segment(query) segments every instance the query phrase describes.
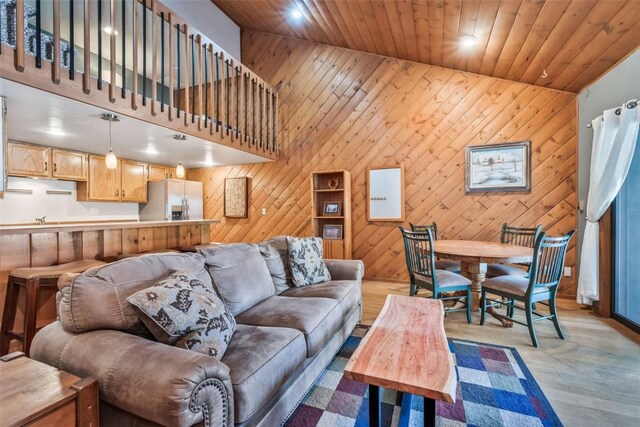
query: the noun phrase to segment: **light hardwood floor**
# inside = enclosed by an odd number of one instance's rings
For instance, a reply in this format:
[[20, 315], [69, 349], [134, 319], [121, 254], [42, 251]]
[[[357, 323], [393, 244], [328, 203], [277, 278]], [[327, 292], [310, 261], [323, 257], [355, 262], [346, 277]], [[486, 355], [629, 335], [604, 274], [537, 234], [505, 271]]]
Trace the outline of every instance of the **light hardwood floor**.
[[[558, 311], [566, 340], [558, 339], [551, 322], [536, 322], [536, 328], [541, 348], [536, 349], [532, 345], [526, 327], [517, 324], [511, 329], [502, 328], [497, 321], [489, 316], [484, 326], [479, 326], [479, 313], [474, 313], [473, 324], [467, 324], [464, 312], [449, 314], [444, 322], [448, 337], [464, 339], [515, 347], [531, 371], [563, 423], [568, 427], [611, 426], [640, 426], [640, 336], [611, 319], [601, 319], [572, 301], [560, 300]], [[362, 324], [372, 324], [382, 307], [388, 293], [408, 295], [409, 288], [408, 284], [369, 280], [364, 280], [363, 285], [364, 310]], [[517, 317], [522, 314], [522, 310], [516, 310]]]

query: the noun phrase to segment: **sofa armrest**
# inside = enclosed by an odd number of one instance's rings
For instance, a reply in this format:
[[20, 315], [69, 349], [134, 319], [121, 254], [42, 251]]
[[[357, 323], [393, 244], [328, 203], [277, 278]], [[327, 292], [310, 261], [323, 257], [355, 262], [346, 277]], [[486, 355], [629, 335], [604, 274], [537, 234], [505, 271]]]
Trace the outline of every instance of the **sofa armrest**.
[[362, 261], [358, 260], [344, 260], [326, 259], [325, 262], [333, 280], [353, 280], [360, 281], [364, 274], [364, 265]]
[[125, 411], [166, 426], [189, 426], [201, 422], [206, 426], [233, 426], [233, 392], [228, 367], [213, 357], [170, 346], [119, 331], [101, 330], [78, 334], [66, 332], [58, 321], [42, 329], [34, 338], [30, 353], [32, 358], [82, 377], [90, 376], [98, 381], [101, 399]]

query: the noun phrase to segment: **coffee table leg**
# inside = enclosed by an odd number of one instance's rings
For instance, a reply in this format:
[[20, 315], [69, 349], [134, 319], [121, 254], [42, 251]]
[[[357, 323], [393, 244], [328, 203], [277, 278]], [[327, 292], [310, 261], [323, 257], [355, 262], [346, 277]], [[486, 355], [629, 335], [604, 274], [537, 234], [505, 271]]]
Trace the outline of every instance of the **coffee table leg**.
[[380, 427], [380, 423], [381, 419], [380, 414], [380, 395], [379, 386], [369, 384], [369, 425], [371, 426]]
[[424, 405], [424, 427], [435, 427], [436, 423], [436, 401], [432, 399], [426, 398], [428, 397], [423, 397]]

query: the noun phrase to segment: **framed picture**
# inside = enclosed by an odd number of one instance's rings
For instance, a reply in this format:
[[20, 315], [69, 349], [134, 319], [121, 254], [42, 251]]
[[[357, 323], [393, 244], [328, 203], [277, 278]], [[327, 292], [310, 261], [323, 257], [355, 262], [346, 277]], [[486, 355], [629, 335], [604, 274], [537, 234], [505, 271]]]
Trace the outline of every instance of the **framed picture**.
[[389, 166], [371, 167], [367, 169], [367, 221], [386, 221], [399, 222], [404, 221], [405, 215], [404, 174], [404, 165]]
[[332, 240], [341, 240], [343, 237], [343, 225], [332, 225], [324, 224], [323, 227], [323, 239]]
[[235, 177], [233, 178], [225, 178], [224, 187], [224, 216], [228, 218], [248, 218], [248, 199], [249, 177]]
[[466, 147], [465, 176], [465, 193], [486, 192], [527, 192], [531, 190], [531, 141], [522, 141], [510, 143]]
[[342, 202], [337, 201], [335, 202], [325, 202], [324, 204], [323, 215], [326, 216], [340, 216], [341, 214], [341, 208]]

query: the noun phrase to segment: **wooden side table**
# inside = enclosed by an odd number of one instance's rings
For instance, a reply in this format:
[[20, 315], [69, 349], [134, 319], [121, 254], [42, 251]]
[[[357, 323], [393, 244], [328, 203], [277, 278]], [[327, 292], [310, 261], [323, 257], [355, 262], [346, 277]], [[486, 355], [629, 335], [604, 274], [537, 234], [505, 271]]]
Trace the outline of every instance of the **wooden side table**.
[[37, 361], [28, 358], [21, 352], [15, 352], [0, 358], [0, 426], [6, 427], [27, 425], [32, 426], [63, 427], [71, 426], [94, 427], [99, 426], [98, 407], [98, 383], [90, 377], [81, 378]]

